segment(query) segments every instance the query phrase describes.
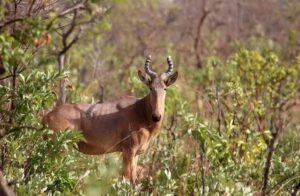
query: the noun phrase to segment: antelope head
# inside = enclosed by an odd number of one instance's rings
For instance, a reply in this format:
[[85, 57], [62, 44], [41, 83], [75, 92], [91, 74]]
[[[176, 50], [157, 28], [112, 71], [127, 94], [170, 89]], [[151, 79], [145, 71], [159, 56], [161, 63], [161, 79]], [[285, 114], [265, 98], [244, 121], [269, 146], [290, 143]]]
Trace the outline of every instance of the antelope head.
[[139, 78], [143, 83], [147, 85], [150, 90], [150, 92], [148, 96], [148, 105], [146, 109], [149, 116], [148, 117], [154, 122], [160, 122], [164, 114], [164, 108], [166, 91], [167, 87], [174, 83], [176, 80], [178, 76], [178, 72], [177, 71], [173, 73], [173, 63], [170, 56], [167, 57], [168, 69], [164, 73], [160, 74], [158, 74], [152, 70], [150, 66], [151, 62], [151, 56], [149, 55], [146, 59], [144, 67], [146, 73], [145, 73], [140, 70], [138, 70], [138, 74]]

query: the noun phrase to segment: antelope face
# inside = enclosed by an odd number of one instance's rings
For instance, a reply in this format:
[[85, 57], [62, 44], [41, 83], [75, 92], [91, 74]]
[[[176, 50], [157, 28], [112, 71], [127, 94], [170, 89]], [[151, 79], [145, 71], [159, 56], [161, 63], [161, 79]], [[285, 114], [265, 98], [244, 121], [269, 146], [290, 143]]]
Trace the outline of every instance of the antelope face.
[[153, 122], [160, 122], [164, 114], [164, 107], [166, 91], [166, 88], [175, 82], [178, 76], [178, 72], [177, 71], [172, 74], [173, 66], [173, 64], [170, 57], [167, 58], [168, 66], [169, 66], [167, 71], [159, 75], [155, 72], [151, 70], [150, 65], [151, 61], [151, 57], [149, 56], [148, 56], [145, 63], [145, 71], [150, 77], [150, 78], [144, 73], [140, 70], [138, 71], [138, 75], [141, 81], [147, 85], [150, 90], [149, 99], [149, 106], [148, 111], [149, 110], [151, 116], [150, 117]]

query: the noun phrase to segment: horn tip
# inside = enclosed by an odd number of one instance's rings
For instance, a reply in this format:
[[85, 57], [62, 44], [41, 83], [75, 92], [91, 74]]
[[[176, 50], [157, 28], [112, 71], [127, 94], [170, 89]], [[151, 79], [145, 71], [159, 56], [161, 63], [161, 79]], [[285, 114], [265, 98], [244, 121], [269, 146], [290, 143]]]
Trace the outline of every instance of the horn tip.
[[147, 58], [151, 59], [151, 55], [149, 54], [148, 53]]

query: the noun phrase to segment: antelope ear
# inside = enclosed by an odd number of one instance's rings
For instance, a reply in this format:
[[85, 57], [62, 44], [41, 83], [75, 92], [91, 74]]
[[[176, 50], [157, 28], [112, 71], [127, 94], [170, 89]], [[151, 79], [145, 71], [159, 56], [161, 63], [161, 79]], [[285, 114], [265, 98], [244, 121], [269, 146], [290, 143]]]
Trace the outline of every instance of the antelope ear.
[[166, 86], [170, 86], [171, 85], [177, 80], [178, 76], [178, 71], [175, 72], [167, 78], [165, 82]]
[[138, 74], [139, 78], [142, 82], [148, 86], [150, 83], [150, 79], [148, 79], [145, 73], [140, 70], [138, 70]]

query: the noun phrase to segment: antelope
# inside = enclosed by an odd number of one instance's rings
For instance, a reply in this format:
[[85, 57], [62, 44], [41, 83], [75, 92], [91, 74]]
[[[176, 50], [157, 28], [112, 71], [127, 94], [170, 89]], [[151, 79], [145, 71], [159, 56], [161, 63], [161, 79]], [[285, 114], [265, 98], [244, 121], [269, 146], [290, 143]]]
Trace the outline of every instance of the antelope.
[[122, 152], [123, 160], [123, 176], [134, 184], [137, 179], [137, 165], [138, 157], [141, 153], [145, 152], [149, 145], [150, 140], [158, 131], [162, 124], [162, 120], [164, 115], [164, 108], [166, 88], [175, 82], [178, 76], [178, 71], [173, 73], [173, 64], [170, 56], [167, 57], [168, 69], [163, 74], [158, 74], [150, 68], [151, 60], [150, 54], [146, 59], [144, 66], [145, 73], [138, 69], [138, 77], [150, 90], [149, 94], [142, 98], [137, 98], [130, 96], [124, 96], [115, 101], [93, 104], [65, 104], [57, 106], [43, 118], [48, 127], [56, 132], [67, 129], [71, 129], [80, 130], [86, 140], [78, 143], [78, 150], [84, 154], [93, 155], [97, 155], [115, 152]]

